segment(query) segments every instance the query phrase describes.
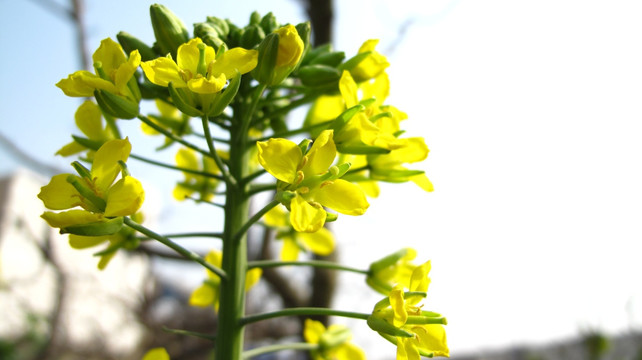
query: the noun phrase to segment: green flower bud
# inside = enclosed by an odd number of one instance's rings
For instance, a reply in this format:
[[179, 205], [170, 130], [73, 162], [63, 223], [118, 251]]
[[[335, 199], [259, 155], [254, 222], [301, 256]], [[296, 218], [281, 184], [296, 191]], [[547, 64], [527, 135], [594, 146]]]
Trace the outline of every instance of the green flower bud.
[[255, 11], [250, 15], [249, 25], [256, 25], [260, 24], [261, 20], [261, 15], [256, 11]]
[[208, 111], [208, 116], [214, 117], [222, 114], [225, 109], [232, 101], [238, 92], [240, 85], [241, 79], [241, 75], [238, 71], [235, 77], [233, 77], [227, 87], [221, 93], [217, 94], [210, 106], [210, 108]]
[[261, 83], [270, 86], [279, 84], [297, 67], [305, 46], [296, 29], [293, 25], [287, 25], [266, 36], [259, 46], [259, 54], [258, 63], [252, 74]]
[[300, 68], [297, 74], [303, 84], [304, 85], [310, 87], [325, 87], [336, 86], [341, 77], [341, 73], [336, 68], [324, 65], [316, 64], [318, 65], [308, 65]]
[[138, 50], [141, 56], [141, 61], [149, 61], [155, 59], [157, 56], [153, 49], [142, 41], [128, 33], [122, 31], [117, 34], [117, 39], [122, 47], [126, 54], [128, 54], [135, 50]]
[[270, 12], [264, 16], [261, 20], [259, 24], [265, 33], [268, 34], [274, 32], [278, 27], [279, 26], [275, 16], [274, 16], [272, 12]]
[[219, 37], [223, 38], [227, 37], [230, 31], [230, 27], [227, 21], [224, 20], [217, 17], [212, 16], [208, 16], [207, 19], [207, 23], [211, 24], [214, 28], [218, 31]]
[[178, 47], [189, 40], [189, 35], [182, 21], [165, 6], [158, 4], [153, 4], [150, 8], [150, 13], [152, 25], [156, 39], [156, 44], [163, 55], [170, 53], [175, 60]]
[[66, 233], [84, 236], [96, 236], [111, 235], [117, 233], [123, 226], [123, 217], [116, 217], [116, 218], [104, 221], [90, 223], [70, 226], [60, 229], [60, 234], [66, 234]]
[[328, 52], [330, 53], [321, 54], [309, 62], [312, 66], [317, 64], [324, 65], [332, 67], [336, 67], [341, 64], [345, 57], [345, 52]]
[[240, 47], [247, 49], [252, 49], [262, 41], [265, 37], [265, 33], [262, 28], [258, 25], [250, 25], [243, 30], [245, 30], [242, 36], [241, 35], [241, 40]]
[[305, 55], [301, 62], [301, 66], [305, 66], [310, 64], [312, 60], [316, 59], [317, 57], [330, 52], [332, 51], [332, 47], [331, 44], [323, 44], [325, 45], [321, 45], [314, 48], [310, 48], [308, 52]]
[[111, 116], [122, 119], [133, 119], [139, 115], [139, 103], [133, 101], [121, 96], [119, 96], [110, 92], [102, 90], [95, 90], [94, 95], [99, 106], [105, 113]]
[[214, 48], [218, 54], [220, 48], [228, 48], [224, 41], [221, 37], [220, 30], [209, 22], [199, 23], [194, 24], [194, 35], [200, 38], [206, 44]]
[[196, 108], [191, 100], [181, 89], [176, 89], [171, 82], [168, 85], [168, 90], [173, 102], [174, 106], [186, 115], [194, 117], [199, 117], [205, 115], [202, 111]]

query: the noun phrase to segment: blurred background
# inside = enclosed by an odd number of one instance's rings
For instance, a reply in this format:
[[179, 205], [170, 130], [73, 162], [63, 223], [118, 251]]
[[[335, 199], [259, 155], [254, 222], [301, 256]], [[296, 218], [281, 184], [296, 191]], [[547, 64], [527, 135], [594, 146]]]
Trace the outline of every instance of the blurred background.
[[[387, 102], [410, 114], [403, 126], [411, 135], [424, 137], [432, 152], [420, 166], [436, 185], [434, 193], [425, 193], [413, 184], [384, 185], [364, 217], [343, 216], [333, 225], [339, 246], [336, 256], [342, 262], [365, 269], [372, 261], [408, 245], [418, 250], [417, 263], [432, 259], [431, 285], [425, 308], [445, 314], [452, 358], [463, 359], [642, 359], [642, 265], [640, 247], [642, 236], [642, 105], [642, 4], [637, 1], [542, 0], [537, 2], [452, 0], [415, 1], [403, 0], [306, 1], [302, 0], [163, 1], [188, 27], [212, 15], [245, 25], [252, 11], [273, 12], [282, 24], [312, 20], [318, 44], [329, 41], [350, 58], [368, 38], [380, 39], [377, 50], [388, 57], [391, 93]], [[0, 58], [0, 327], [0, 359], [138, 359], [147, 347], [165, 345], [174, 359], [206, 359], [209, 342], [162, 331], [162, 327], [210, 332], [216, 322], [210, 311], [186, 307], [186, 299], [206, 274], [151, 247], [128, 254], [121, 251], [106, 270], [97, 272], [92, 251], [71, 251], [65, 238], [48, 229], [38, 215], [44, 210], [36, 195], [52, 174], [69, 171], [70, 159], [52, 155], [77, 133], [72, 116], [82, 100], [66, 97], [53, 85], [74, 71], [91, 65], [86, 60], [103, 39], [124, 30], [151, 44], [153, 40], [148, 1], [42, 0], [0, 0], [0, 41], [5, 55]], [[250, 292], [250, 311], [323, 301], [338, 309], [369, 312], [378, 298], [358, 276], [285, 271], [267, 274], [259, 287]], [[129, 168], [145, 184], [147, 225], [161, 233], [187, 231], [216, 231], [218, 213], [172, 200], [170, 191], [182, 175], [135, 163]], [[394, 359], [395, 349], [360, 322], [334, 318], [326, 321], [350, 326], [369, 359]], [[300, 331], [298, 318], [249, 328], [250, 345], [296, 339]], [[152, 155], [163, 139], [143, 136], [135, 120], [123, 125], [138, 154]], [[203, 252], [215, 245], [196, 240], [185, 245]], [[294, 359], [301, 354], [283, 353], [271, 358]], [[317, 281], [316, 291], [304, 285], [313, 276]], [[162, 152], [172, 163], [175, 148]]]

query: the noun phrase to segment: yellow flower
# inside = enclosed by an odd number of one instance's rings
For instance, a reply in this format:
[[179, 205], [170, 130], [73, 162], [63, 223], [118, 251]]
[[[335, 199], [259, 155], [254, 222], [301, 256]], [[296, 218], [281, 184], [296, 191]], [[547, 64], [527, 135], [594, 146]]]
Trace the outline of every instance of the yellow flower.
[[257, 81], [263, 84], [270, 86], [276, 85], [280, 83], [296, 68], [303, 53], [305, 46], [295, 26], [291, 25], [286, 25], [276, 30], [272, 33], [265, 37], [259, 45], [258, 50], [260, 60], [252, 74]]
[[409, 289], [411, 276], [413, 272], [418, 266], [411, 262], [416, 256], [416, 250], [409, 248], [405, 248], [376, 261], [371, 264], [369, 270], [366, 280], [367, 284], [377, 291], [387, 296], [395, 285], [402, 284]]
[[358, 52], [359, 54], [363, 53], [370, 52], [368, 56], [350, 71], [353, 77], [359, 82], [374, 78], [379, 75], [390, 65], [385, 56], [377, 52], [375, 48], [379, 41], [378, 39], [370, 39], [363, 43]]
[[296, 232], [290, 223], [289, 217], [282, 207], [275, 207], [268, 212], [264, 217], [265, 224], [278, 230], [275, 238], [283, 240], [283, 245], [280, 258], [284, 261], [293, 261], [297, 260], [300, 250], [310, 251], [315, 254], [323, 256], [328, 255], [334, 250], [334, 238], [331, 232], [324, 227], [313, 233]]
[[330, 129], [322, 132], [314, 142], [310, 150], [305, 153], [298, 145], [286, 139], [273, 139], [263, 142], [257, 142], [259, 163], [271, 174], [278, 179], [277, 186], [279, 191], [294, 192], [295, 196], [289, 202], [290, 214], [290, 221], [295, 230], [301, 232], [316, 232], [324, 225], [327, 214], [323, 207], [327, 207], [347, 215], [361, 215], [365, 212], [369, 205], [362, 190], [358, 186], [339, 178], [349, 169], [349, 164], [344, 164], [330, 168], [336, 157], [336, 147], [332, 138], [333, 133]]
[[[207, 269], [207, 278], [202, 285], [193, 291], [189, 300], [190, 305], [201, 307], [213, 306], [218, 311], [219, 302], [220, 280], [219, 276]], [[262, 271], [260, 268], [254, 268], [247, 271], [246, 275], [245, 286], [246, 291], [256, 284], [261, 277]], [[211, 250], [205, 257], [206, 261], [216, 267], [221, 267], [222, 261], [222, 252], [217, 250]]]
[[[75, 114], [75, 122], [77, 126], [87, 138], [85, 138], [91, 142], [97, 143], [101, 145], [107, 141], [114, 139], [114, 135], [109, 128], [103, 126], [102, 115], [99, 106], [89, 100], [82, 103], [78, 108]], [[57, 155], [68, 156], [76, 154], [80, 152], [88, 150], [86, 146], [75, 140], [60, 148], [56, 153]], [[89, 149], [87, 156], [90, 160], [93, 157], [94, 151]]]
[[144, 62], [141, 65], [145, 74], [150, 81], [157, 85], [167, 87], [170, 82], [177, 88], [187, 88], [197, 94], [212, 94], [220, 92], [228, 80], [235, 76], [237, 71], [244, 74], [250, 71], [256, 66], [257, 58], [257, 51], [238, 48], [230, 49], [217, 58], [214, 48], [204, 44], [200, 38], [196, 38], [178, 47], [176, 63], [170, 56]]
[[434, 189], [432, 183], [422, 171], [410, 170], [403, 166], [404, 163], [412, 163], [425, 160], [428, 155], [429, 150], [423, 139], [419, 137], [402, 138], [402, 146], [392, 150], [387, 154], [378, 154], [368, 155], [367, 159], [370, 170], [370, 176], [372, 179], [391, 182], [401, 182], [412, 181], [424, 190], [430, 193]]
[[[176, 200], [182, 201], [196, 192], [199, 194], [201, 200], [209, 201], [213, 198], [215, 190], [219, 183], [217, 179], [184, 171], [184, 181], [177, 183], [173, 191], [173, 195]], [[178, 167], [194, 170], [211, 174], [220, 174], [220, 171], [212, 158], [203, 156], [200, 165], [197, 157], [196, 152], [188, 148], [180, 148], [175, 157], [176, 162]]]
[[[190, 117], [182, 113], [175, 107], [165, 101], [156, 98], [155, 103], [159, 111], [159, 115], [154, 115], [150, 114], [148, 117], [150, 121], [162, 128], [171, 132], [180, 137], [191, 133], [191, 129], [189, 125], [189, 121]], [[160, 135], [159, 132], [144, 122], [141, 122], [141, 130], [148, 135]], [[165, 137], [165, 144], [160, 148], [165, 148], [174, 143], [174, 141], [168, 137]]]
[[142, 359], [143, 360], [170, 360], [169, 354], [167, 352], [165, 348], [159, 347], [157, 348], [153, 348], [146, 352]]
[[307, 343], [314, 344], [318, 344], [318, 348], [311, 351], [312, 359], [315, 360], [366, 360], [365, 353], [358, 347], [350, 342], [351, 335], [349, 331], [345, 326], [339, 325], [332, 325], [326, 329], [324, 325], [320, 322], [309, 319], [306, 319], [304, 327], [304, 338]]
[[[430, 269], [430, 262], [426, 262], [413, 270], [407, 285], [397, 284], [390, 292], [387, 298], [376, 304], [371, 318], [382, 319], [389, 326], [393, 326], [392, 330], [387, 328], [376, 328], [371, 325], [376, 321], [369, 320], [369, 324], [384, 337], [397, 345], [397, 360], [419, 360], [421, 355], [430, 357], [437, 356], [449, 356], [445, 330], [443, 326], [447, 323], [444, 317], [436, 313], [422, 310], [423, 305], [417, 305], [425, 296], [430, 280], [428, 276]], [[406, 287], [410, 291], [407, 293], [403, 292]]]
[[128, 85], [140, 63], [141, 57], [137, 49], [130, 53], [129, 58], [126, 57], [121, 46], [110, 38], [107, 38], [101, 41], [101, 45], [92, 56], [97, 75], [87, 71], [78, 71], [70, 75], [67, 79], [63, 79], [56, 84], [67, 96], [76, 97], [90, 97], [94, 95], [94, 90], [104, 90], [114, 94], [122, 96], [132, 100], [139, 96], [135, 94], [137, 87], [133, 90]]
[[304, 44], [295, 26], [291, 25], [286, 25], [274, 31], [275, 33], [279, 35], [279, 42], [275, 72], [284, 67], [293, 69], [298, 64], [304, 49]]
[[138, 180], [128, 175], [123, 175], [119, 180], [115, 181], [122, 168], [121, 163], [126, 161], [132, 147], [127, 139], [121, 140], [106, 141], [95, 153], [91, 170], [85, 168], [77, 162], [73, 163], [80, 175], [64, 174], [55, 175], [47, 185], [42, 187], [38, 196], [49, 210], [67, 210], [58, 212], [46, 211], [40, 216], [52, 227], [60, 228], [61, 233], [70, 233], [70, 245], [75, 248], [87, 248], [107, 241], [111, 244], [101, 257], [99, 268], [103, 269], [119, 247], [136, 246], [128, 229], [122, 227], [122, 217], [135, 215], [143, 203], [144, 193], [142, 186]]

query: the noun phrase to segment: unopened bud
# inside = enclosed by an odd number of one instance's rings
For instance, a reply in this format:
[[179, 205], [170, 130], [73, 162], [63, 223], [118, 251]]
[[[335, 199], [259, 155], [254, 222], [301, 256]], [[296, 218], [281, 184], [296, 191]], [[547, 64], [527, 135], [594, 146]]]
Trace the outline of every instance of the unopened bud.
[[135, 50], [138, 50], [141, 56], [141, 61], [149, 61], [155, 59], [157, 55], [150, 46], [149, 46], [142, 41], [128, 33], [122, 31], [117, 34], [117, 39], [124, 51], [128, 54]]
[[150, 14], [152, 25], [156, 39], [156, 43], [163, 55], [170, 53], [175, 60], [176, 58], [176, 53], [179, 46], [185, 43], [189, 40], [189, 36], [186, 27], [180, 19], [165, 6], [158, 4], [153, 4], [150, 8]]

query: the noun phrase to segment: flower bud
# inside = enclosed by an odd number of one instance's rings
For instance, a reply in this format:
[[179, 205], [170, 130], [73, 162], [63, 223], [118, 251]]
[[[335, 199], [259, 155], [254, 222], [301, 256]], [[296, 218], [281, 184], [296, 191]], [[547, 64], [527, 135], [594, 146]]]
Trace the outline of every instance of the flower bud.
[[94, 95], [98, 104], [105, 113], [111, 116], [122, 119], [133, 119], [139, 115], [139, 103], [133, 101], [121, 96], [119, 96], [108, 91], [102, 90], [95, 90]]
[[221, 38], [221, 34], [219, 29], [213, 25], [208, 22], [194, 24], [194, 35], [200, 38], [205, 44], [210, 46], [214, 48], [218, 54], [220, 48], [227, 48], [227, 46]]
[[238, 92], [240, 85], [241, 79], [241, 75], [238, 71], [235, 77], [233, 77], [227, 87], [221, 93], [217, 94], [209, 108], [208, 112], [208, 116], [215, 117], [221, 114], [227, 107], [232, 101]]
[[270, 86], [279, 84], [295, 69], [300, 60], [304, 48], [304, 44], [296, 29], [293, 25], [287, 25], [271, 33], [265, 37], [259, 46], [259, 58], [258, 63], [252, 74], [261, 83]]
[[117, 34], [117, 39], [124, 51], [124, 52], [128, 54], [135, 50], [138, 50], [141, 56], [141, 61], [149, 61], [155, 59], [157, 56], [153, 49], [146, 44], [142, 41], [128, 33], [122, 31]]
[[241, 37], [241, 41], [240, 46], [246, 49], [252, 49], [262, 41], [265, 37], [265, 33], [263, 29], [258, 25], [250, 25], [246, 28]]
[[199, 117], [205, 115], [202, 111], [196, 108], [189, 99], [189, 97], [185, 95], [182, 89], [178, 89], [174, 87], [172, 81], [168, 85], [168, 90], [173, 102], [174, 106], [182, 112], [187, 115], [193, 117]]
[[308, 65], [300, 68], [297, 74], [303, 84], [304, 85], [310, 87], [317, 87], [336, 86], [341, 78], [341, 73], [336, 68], [324, 65], [316, 64], [318, 65]]
[[182, 21], [165, 6], [158, 4], [153, 4], [150, 8], [150, 13], [152, 25], [156, 39], [156, 44], [163, 55], [170, 53], [175, 60], [178, 47], [189, 40], [189, 35]]
[[264, 16], [261, 20], [259, 24], [265, 33], [268, 34], [274, 32], [278, 27], [278, 23], [275, 16], [274, 16], [272, 12], [270, 12]]
[[68, 226], [69, 227], [60, 228], [60, 233], [63, 234], [69, 233], [70, 234], [85, 236], [97, 236], [110, 235], [114, 234], [120, 230], [123, 226], [123, 217], [116, 217], [116, 218], [104, 221], [95, 222], [83, 224]]

